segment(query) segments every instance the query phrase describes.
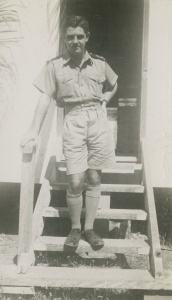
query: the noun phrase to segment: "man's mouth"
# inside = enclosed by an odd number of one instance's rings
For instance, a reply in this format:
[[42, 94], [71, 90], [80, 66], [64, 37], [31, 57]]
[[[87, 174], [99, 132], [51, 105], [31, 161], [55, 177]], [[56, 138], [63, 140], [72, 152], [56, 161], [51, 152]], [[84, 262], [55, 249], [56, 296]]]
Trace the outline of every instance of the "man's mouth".
[[72, 48], [75, 50], [80, 49], [80, 46], [73, 46]]

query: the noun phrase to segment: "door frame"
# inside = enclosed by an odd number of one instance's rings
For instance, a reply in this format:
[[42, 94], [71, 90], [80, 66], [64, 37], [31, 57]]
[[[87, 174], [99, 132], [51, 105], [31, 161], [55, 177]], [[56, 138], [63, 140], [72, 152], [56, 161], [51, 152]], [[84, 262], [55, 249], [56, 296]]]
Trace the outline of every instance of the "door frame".
[[143, 30], [142, 49], [142, 55], [141, 82], [141, 92], [140, 111], [140, 141], [146, 134], [146, 125], [147, 115], [146, 117], [147, 111], [147, 89], [148, 69], [148, 50], [149, 30], [149, 18], [150, 4], [150, 0], [142, 0], [144, 1], [143, 20]]

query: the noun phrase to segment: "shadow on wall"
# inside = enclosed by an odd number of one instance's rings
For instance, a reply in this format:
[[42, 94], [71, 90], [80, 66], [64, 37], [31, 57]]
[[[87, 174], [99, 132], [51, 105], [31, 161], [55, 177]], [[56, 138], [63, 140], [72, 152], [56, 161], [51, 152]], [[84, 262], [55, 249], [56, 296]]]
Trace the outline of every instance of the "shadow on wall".
[[[19, 213], [20, 193], [20, 183], [0, 183], [0, 235], [1, 233], [8, 234], [18, 234]], [[41, 186], [37, 185], [35, 187], [35, 199], [37, 199], [40, 187]]]

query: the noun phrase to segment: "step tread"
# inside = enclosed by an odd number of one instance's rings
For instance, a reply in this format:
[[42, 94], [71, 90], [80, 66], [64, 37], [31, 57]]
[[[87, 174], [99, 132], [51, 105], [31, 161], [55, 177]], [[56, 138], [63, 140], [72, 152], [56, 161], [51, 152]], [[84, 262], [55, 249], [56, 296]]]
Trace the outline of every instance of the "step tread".
[[67, 267], [58, 267], [36, 266], [31, 266], [26, 274], [17, 274], [17, 265], [12, 265], [6, 266], [1, 265], [0, 273], [2, 286], [6, 285], [19, 286], [26, 286], [59, 287], [63, 288], [67, 287], [86, 288], [127, 289], [134, 289], [138, 290], [142, 289], [146, 290], [150, 289], [157, 290], [171, 290], [172, 288], [171, 280], [172, 272], [166, 272], [163, 279], [156, 279], [152, 276], [148, 270], [125, 269], [113, 268], [93, 268], [81, 267], [77, 268]]
[[[128, 184], [101, 184], [101, 191], [106, 192], [121, 192], [138, 193], [143, 193], [144, 191], [144, 186], [140, 185]], [[51, 183], [51, 185], [52, 189], [57, 190], [66, 190], [67, 188], [67, 183]]]
[[[144, 210], [130, 209], [98, 209], [97, 212], [96, 218], [99, 219], [115, 219], [122, 220], [126, 219], [131, 220], [146, 220], [147, 218], [147, 214]], [[66, 218], [64, 217], [69, 217], [69, 212], [67, 207], [48, 207], [44, 210], [43, 215], [43, 217], [61, 217]], [[82, 209], [81, 217], [84, 217], [85, 213], [85, 209]]]
[[[117, 163], [119, 162], [126, 163], [137, 163], [137, 157], [133, 156], [117, 156], [116, 154], [115, 158]], [[65, 160], [64, 155], [61, 161], [57, 161], [57, 164], [65, 164]]]
[[[144, 240], [138, 239], [140, 240], [134, 239], [104, 239], [105, 243], [104, 247], [99, 250], [95, 251], [97, 252], [110, 253], [116, 253], [141, 254], [145, 254], [145, 255], [149, 254], [150, 247], [149, 246]], [[43, 236], [42, 236], [35, 241], [34, 248], [35, 251], [64, 251], [64, 244], [66, 237]], [[76, 253], [92, 252], [95, 252], [87, 242], [81, 239], [78, 247], [76, 251]]]
[[116, 162], [137, 162], [137, 158], [134, 156], [116, 156], [115, 159], [116, 157]]
[[[102, 169], [102, 173], [107, 174], [105, 173], [110, 174], [119, 174], [117, 173], [126, 174], [131, 173], [131, 174], [135, 173], [133, 172], [137, 170], [142, 170], [142, 164], [131, 163], [125, 164], [127, 163], [118, 163], [112, 168], [106, 168]], [[66, 172], [66, 167], [65, 165], [63, 166], [57, 166], [59, 171], [62, 172]]]
[[[4, 294], [15, 294], [20, 295], [18, 294], [27, 295], [25, 294], [29, 295], [33, 295], [35, 294], [34, 289], [33, 287], [21, 286], [1, 286], [1, 292]], [[9, 297], [8, 299], [10, 299]]]

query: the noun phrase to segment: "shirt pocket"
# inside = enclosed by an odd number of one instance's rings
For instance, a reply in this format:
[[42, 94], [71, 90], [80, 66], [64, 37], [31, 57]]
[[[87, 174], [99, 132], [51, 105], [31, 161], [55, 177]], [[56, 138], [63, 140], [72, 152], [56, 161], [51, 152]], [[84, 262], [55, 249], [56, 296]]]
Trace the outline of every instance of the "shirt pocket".
[[96, 74], [90, 74], [89, 77], [89, 83], [90, 91], [93, 95], [101, 97], [104, 83], [105, 81], [105, 76]]
[[72, 98], [74, 95], [74, 79], [72, 75], [70, 74], [62, 74], [64, 75], [59, 74], [58, 76], [57, 74], [57, 87], [58, 95], [57, 93], [58, 98]]

